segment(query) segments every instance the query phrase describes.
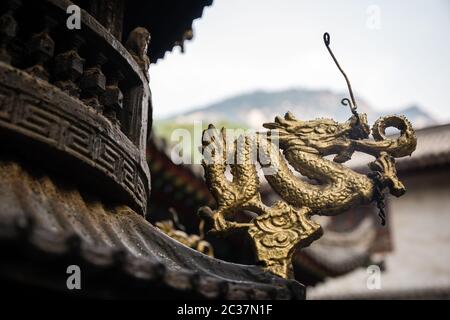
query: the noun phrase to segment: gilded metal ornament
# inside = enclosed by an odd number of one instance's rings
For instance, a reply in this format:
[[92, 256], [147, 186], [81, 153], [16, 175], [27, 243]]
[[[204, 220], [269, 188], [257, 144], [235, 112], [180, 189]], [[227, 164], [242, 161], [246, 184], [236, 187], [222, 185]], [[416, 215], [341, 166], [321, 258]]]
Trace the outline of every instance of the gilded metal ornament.
[[[266, 128], [271, 130], [270, 136], [262, 132], [252, 135], [243, 135], [235, 139], [227, 139], [224, 127], [219, 133], [212, 124], [203, 134], [203, 163], [206, 181], [217, 202], [215, 211], [207, 207], [200, 208], [199, 213], [210, 220], [213, 226], [210, 232], [224, 234], [240, 229], [245, 229], [253, 241], [258, 261], [269, 271], [284, 278], [293, 278], [291, 259], [296, 248], [308, 246], [322, 235], [321, 226], [310, 218], [314, 215], [337, 215], [357, 205], [378, 202], [378, 207], [382, 210], [383, 190], [388, 189], [392, 195], [401, 196], [407, 189], [397, 177], [394, 158], [409, 156], [415, 149], [417, 140], [411, 124], [403, 115], [381, 116], [370, 129], [366, 115], [358, 113], [349, 81], [329, 48], [330, 41], [329, 34], [324, 34], [324, 41], [331, 55], [347, 81], [351, 99], [343, 99], [342, 103], [351, 107], [352, 115], [347, 122], [339, 123], [331, 119], [320, 119], [305, 121], [296, 118], [289, 112], [282, 118], [277, 116], [274, 122], [262, 124]], [[370, 171], [367, 175], [356, 172], [342, 164], [350, 159], [356, 150], [374, 156], [375, 160], [369, 164]], [[271, 187], [282, 199], [269, 207], [261, 201], [257, 163], [261, 166], [265, 177]], [[245, 223], [233, 221], [237, 213], [246, 210], [258, 214], [250, 221]], [[395, 127], [401, 132], [396, 139], [385, 135], [386, 127]], [[240, 160], [227, 164], [230, 153]], [[230, 165], [232, 180], [227, 179], [226, 168]], [[303, 176], [299, 177], [290, 169], [289, 165]], [[334, 155], [332, 161], [324, 157]]]
[[159, 221], [155, 223], [156, 227], [173, 239], [191, 248], [211, 257], [214, 257], [214, 251], [212, 245], [204, 239], [204, 235], [203, 230], [204, 226], [204, 222], [203, 220], [200, 222], [199, 229], [200, 234], [188, 234], [184, 231], [184, 227], [178, 221], [178, 217], [176, 213], [172, 210], [173, 220], [167, 220]]

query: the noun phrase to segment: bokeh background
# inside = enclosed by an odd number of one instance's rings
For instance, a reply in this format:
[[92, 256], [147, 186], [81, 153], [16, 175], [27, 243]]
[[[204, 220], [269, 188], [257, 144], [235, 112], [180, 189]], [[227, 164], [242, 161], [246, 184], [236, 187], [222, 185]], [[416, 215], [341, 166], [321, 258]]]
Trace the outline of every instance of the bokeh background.
[[[350, 111], [340, 104], [340, 100], [348, 95], [344, 79], [337, 69], [324, 46], [322, 36], [325, 31], [331, 33], [331, 47], [350, 79], [357, 99], [359, 111], [367, 113], [370, 124], [383, 114], [400, 113], [406, 115], [417, 129], [418, 145], [413, 157], [398, 160], [399, 176], [408, 187], [408, 193], [400, 199], [387, 198], [388, 225], [381, 228], [375, 207], [360, 208], [338, 218], [322, 220], [327, 235], [295, 257], [296, 277], [309, 286], [308, 298], [433, 298], [450, 296], [450, 110], [448, 103], [450, 99], [450, 1], [443, 0], [347, 1], [263, 0], [214, 0], [213, 5], [205, 9], [203, 16], [193, 24], [194, 38], [150, 67], [150, 82], [153, 98], [154, 126], [150, 147], [157, 156], [151, 160], [154, 196], [161, 202], [166, 196], [168, 205], [176, 207], [181, 220], [188, 228], [197, 224], [195, 206], [212, 201], [203, 183], [201, 168], [197, 165], [173, 165], [170, 158], [174, 129], [194, 130], [194, 123], [224, 125], [228, 127], [256, 128], [289, 110], [302, 119], [329, 117], [342, 121], [350, 116]], [[250, 259], [233, 251], [242, 243], [235, 239], [225, 243], [213, 240], [218, 257], [241, 263], [252, 263]], [[381, 272], [381, 287], [373, 289], [367, 283], [374, 269], [369, 266], [377, 266]], [[348, 165], [362, 171], [370, 158], [358, 155]], [[276, 198], [264, 184], [261, 191], [268, 203]], [[156, 212], [163, 212], [165, 208], [152, 208]], [[187, 152], [196, 152], [194, 146]]]

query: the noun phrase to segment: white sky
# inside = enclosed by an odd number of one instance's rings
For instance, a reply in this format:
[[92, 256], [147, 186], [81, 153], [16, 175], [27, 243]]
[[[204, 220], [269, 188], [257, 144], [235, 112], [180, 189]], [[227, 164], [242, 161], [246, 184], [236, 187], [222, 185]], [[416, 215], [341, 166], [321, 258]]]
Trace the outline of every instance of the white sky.
[[377, 109], [389, 111], [413, 103], [418, 103], [441, 122], [450, 122], [450, 0], [340, 0], [214, 0], [213, 5], [205, 9], [203, 17], [194, 22], [194, 40], [185, 42], [185, 53], [181, 54], [178, 48], [150, 68], [155, 118], [159, 118], [211, 103], [235, 94], [260, 89], [275, 90], [299, 87], [346, 91], [346, 85], [323, 45], [322, 34], [327, 30], [331, 35], [331, 47], [350, 78], [355, 94], [363, 97]]

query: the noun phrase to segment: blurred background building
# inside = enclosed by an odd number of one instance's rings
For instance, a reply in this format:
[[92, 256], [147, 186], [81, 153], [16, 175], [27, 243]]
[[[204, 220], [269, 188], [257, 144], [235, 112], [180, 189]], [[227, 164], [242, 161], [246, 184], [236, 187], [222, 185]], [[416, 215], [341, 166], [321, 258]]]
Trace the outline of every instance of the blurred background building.
[[[387, 198], [387, 226], [381, 227], [376, 206], [361, 207], [338, 217], [320, 219], [326, 234], [308, 248], [296, 253], [294, 261], [296, 279], [309, 286], [308, 297], [312, 299], [379, 298], [450, 298], [450, 124], [450, 112], [448, 108], [450, 75], [450, 44], [441, 40], [450, 34], [450, 4], [445, 1], [350, 1], [343, 3], [328, 1], [239, 1], [216, 0], [213, 6], [205, 10], [204, 18], [193, 26], [198, 38], [183, 47], [184, 53], [170, 52], [162, 62], [152, 67], [150, 83], [152, 87], [156, 109], [151, 145], [158, 157], [148, 158], [154, 181], [153, 196], [169, 199], [163, 208], [149, 208], [161, 213], [152, 215], [156, 219], [168, 219], [167, 207], [176, 207], [181, 223], [192, 233], [198, 233], [197, 207], [214, 202], [203, 183], [201, 165], [176, 165], [170, 160], [174, 143], [172, 132], [181, 128], [194, 133], [195, 124], [205, 127], [210, 123], [231, 128], [261, 128], [261, 124], [289, 110], [302, 119], [327, 117], [342, 121], [349, 117], [349, 111], [339, 104], [345, 94], [345, 84], [323, 47], [322, 32], [330, 31], [335, 52], [351, 79], [360, 111], [367, 113], [371, 124], [381, 114], [403, 113], [417, 129], [418, 145], [412, 157], [398, 160], [399, 176], [409, 190], [402, 198]], [[242, 236], [219, 239], [206, 237], [215, 247], [216, 256], [225, 260], [250, 264], [254, 262], [249, 245]], [[367, 266], [377, 265], [381, 271], [381, 288], [372, 290], [367, 288]], [[371, 158], [358, 153], [347, 165], [362, 172]], [[277, 198], [264, 184], [261, 191], [266, 202], [270, 202]], [[197, 152], [194, 144], [187, 152]]]

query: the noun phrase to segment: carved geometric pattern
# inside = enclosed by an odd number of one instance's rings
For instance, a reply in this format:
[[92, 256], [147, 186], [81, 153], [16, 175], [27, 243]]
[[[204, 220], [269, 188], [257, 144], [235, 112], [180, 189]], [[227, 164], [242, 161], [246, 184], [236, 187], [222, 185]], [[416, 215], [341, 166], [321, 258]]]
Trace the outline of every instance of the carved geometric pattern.
[[[107, 134], [108, 130], [103, 130], [95, 126], [99, 122], [78, 118], [74, 112], [69, 113], [69, 108], [65, 109], [32, 96], [25, 91], [8, 89], [6, 84], [0, 83], [0, 129], [5, 129], [52, 146], [65, 153], [82, 161], [110, 178], [126, 192], [133, 201], [137, 210], [145, 215], [148, 189], [144, 183], [148, 183], [148, 179], [139, 162], [139, 153], [136, 147], [130, 142], [123, 147], [123, 142], [129, 140], [120, 132], [114, 133], [123, 137], [120, 145], [115, 138]], [[92, 113], [93, 117], [99, 117], [99, 114]], [[80, 103], [80, 107], [86, 107]]]

